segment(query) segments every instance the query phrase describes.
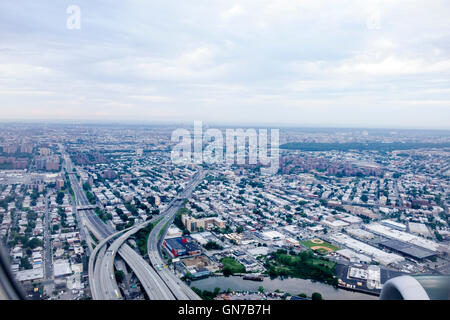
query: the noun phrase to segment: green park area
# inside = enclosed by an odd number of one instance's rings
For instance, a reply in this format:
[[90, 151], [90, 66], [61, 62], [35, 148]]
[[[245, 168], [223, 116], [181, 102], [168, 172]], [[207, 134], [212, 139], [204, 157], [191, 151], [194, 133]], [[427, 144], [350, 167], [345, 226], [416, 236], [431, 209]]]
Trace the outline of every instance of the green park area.
[[244, 266], [232, 257], [225, 257], [221, 259], [221, 263], [223, 264], [223, 268], [222, 270], [224, 275], [231, 275], [237, 273], [245, 273], [246, 271]]
[[337, 279], [335, 276], [335, 269], [336, 263], [325, 258], [317, 257], [310, 251], [305, 251], [298, 253], [293, 252], [287, 253], [287, 251], [280, 249], [273, 253], [266, 259], [265, 264], [268, 270], [267, 273], [272, 277], [293, 277], [307, 279], [311, 279], [332, 285], [337, 286]]

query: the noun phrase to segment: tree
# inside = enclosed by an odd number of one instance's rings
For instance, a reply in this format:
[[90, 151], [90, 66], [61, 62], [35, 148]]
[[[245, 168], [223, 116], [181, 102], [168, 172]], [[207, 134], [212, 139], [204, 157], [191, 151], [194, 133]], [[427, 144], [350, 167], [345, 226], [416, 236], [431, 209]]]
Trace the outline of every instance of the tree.
[[364, 194], [361, 196], [361, 200], [364, 202], [367, 202], [368, 200], [368, 196]]
[[233, 274], [232, 270], [228, 267], [224, 267], [222, 271], [223, 271], [223, 275], [226, 277], [227, 277]]
[[56, 199], [56, 203], [60, 205], [62, 205], [63, 204], [64, 192], [60, 192], [62, 191], [58, 192]]
[[89, 183], [87, 182], [86, 181], [83, 185], [83, 189], [86, 191], [92, 190], [91, 189], [91, 187]]
[[124, 272], [121, 270], [115, 270], [115, 276], [116, 280], [118, 283], [122, 283], [124, 276]]
[[219, 250], [223, 249], [223, 247], [215, 242], [216, 241], [208, 241], [208, 242], [205, 246], [206, 249], [209, 250]]
[[29, 261], [28, 257], [22, 257], [21, 260], [21, 265], [23, 268], [29, 270], [27, 269], [32, 269], [32, 265], [31, 264]]
[[31, 249], [35, 249], [36, 247], [43, 246], [43, 242], [40, 240], [36, 238], [31, 239], [28, 243], [28, 245]]
[[263, 286], [259, 286], [258, 288], [258, 292], [263, 293], [264, 291], [264, 287]]
[[312, 300], [323, 300], [322, 297], [322, 295], [320, 293], [316, 292], [315, 291], [312, 295]]

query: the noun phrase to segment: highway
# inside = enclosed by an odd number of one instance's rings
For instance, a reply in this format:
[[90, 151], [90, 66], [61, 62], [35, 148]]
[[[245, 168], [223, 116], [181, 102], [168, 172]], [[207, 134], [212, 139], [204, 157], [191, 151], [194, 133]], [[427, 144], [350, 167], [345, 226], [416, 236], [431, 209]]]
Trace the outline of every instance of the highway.
[[[88, 271], [89, 275], [89, 282], [92, 296], [94, 300], [102, 300], [103, 295], [103, 291], [101, 286], [101, 282], [97, 281], [100, 279], [100, 268], [95, 268], [96, 264], [95, 265], [96, 259], [100, 261], [105, 253], [106, 249], [106, 244], [112, 239], [116, 237], [127, 230], [123, 230], [111, 235], [104, 239], [96, 246], [91, 255], [89, 259]], [[119, 296], [120, 298], [120, 291]]]
[[151, 266], [134, 250], [126, 244], [119, 249], [119, 253], [125, 261], [134, 261], [132, 269], [141, 283], [150, 300], [175, 300], [175, 297], [171, 294], [169, 289], [166, 285]]
[[103, 299], [120, 299], [120, 291], [117, 295], [118, 287], [114, 275], [113, 265], [116, 253], [118, 252], [124, 260], [130, 267], [133, 271], [150, 299], [161, 300], [172, 300], [175, 298], [167, 286], [158, 276], [151, 266], [137, 253], [130, 247], [125, 242], [128, 238], [150, 223], [157, 221], [162, 216], [157, 216], [135, 227], [133, 227], [114, 241], [104, 255], [97, 259], [96, 270], [99, 269], [99, 277], [96, 277], [102, 286]]
[[161, 240], [164, 239], [168, 226], [172, 223], [177, 211], [184, 206], [182, 198], [188, 198], [191, 196], [194, 189], [203, 179], [206, 172], [200, 171], [189, 185], [180, 195], [177, 200], [171, 203], [164, 215], [164, 217], [152, 230], [148, 238], [147, 244], [148, 256], [151, 263], [160, 277], [171, 288], [172, 292], [178, 300], [201, 300], [201, 298], [188, 286], [173, 273], [169, 269], [165, 267], [161, 255]]
[[102, 287], [102, 294], [101, 299], [121, 299], [117, 292], [117, 286], [112, 267], [116, 253], [119, 253], [124, 260], [131, 268], [139, 280], [149, 299], [154, 300], [171, 300], [175, 299], [182, 300], [200, 300], [200, 297], [193, 292], [187, 285], [168, 270], [158, 270], [157, 265], [153, 262], [153, 268], [135, 251], [124, 243], [127, 239], [149, 223], [160, 220], [153, 229], [149, 236], [147, 245], [152, 247], [149, 251], [154, 261], [162, 262], [158, 248], [158, 241], [157, 237], [173, 218], [178, 209], [183, 206], [183, 202], [182, 198], [191, 195], [193, 190], [204, 177], [204, 173], [197, 173], [186, 189], [182, 192], [178, 198], [171, 201], [168, 207], [164, 212], [141, 224], [133, 227], [113, 242], [107, 251], [97, 258], [96, 269], [99, 273], [94, 273], [97, 280], [96, 287]]
[[[84, 212], [87, 219], [88, 224], [87, 225], [90, 230], [99, 241], [104, 238], [113, 233], [115, 233], [115, 230], [112, 230], [105, 224], [97, 216], [93, 210], [85, 210]], [[86, 197], [84, 191], [81, 187], [79, 182], [76, 177], [75, 172], [73, 172], [73, 166], [69, 156], [67, 155], [64, 157], [65, 161], [67, 170], [72, 188], [75, 194], [76, 202], [76, 206], [89, 206], [90, 204]]]
[[[171, 272], [167, 270], [159, 270], [149, 265], [138, 253], [125, 243], [128, 238], [149, 223], [154, 222], [158, 219], [162, 218], [148, 237], [152, 247], [149, 251], [153, 260], [153, 266], [162, 264], [157, 236], [165, 230], [168, 224], [173, 218], [178, 209], [182, 207], [182, 198], [190, 196], [193, 190], [204, 177], [203, 172], [198, 172], [185, 190], [181, 193], [177, 199], [172, 200], [165, 211], [152, 219], [118, 232], [114, 231], [101, 221], [92, 210], [84, 210], [87, 221], [86, 225], [99, 242], [91, 254], [89, 261], [89, 281], [93, 300], [114, 300], [123, 299], [116, 281], [114, 273], [114, 260], [117, 252], [133, 271], [140, 282], [150, 300], [201, 299], [192, 290]], [[65, 159], [70, 181], [75, 194], [77, 206], [86, 206], [90, 205], [78, 181], [73, 173], [71, 161], [68, 155]], [[116, 238], [109, 247], [107, 244]]]
[[45, 280], [49, 280], [53, 278], [52, 268], [53, 264], [52, 257], [52, 249], [50, 241], [51, 239], [50, 222], [50, 215], [48, 195], [46, 193], [45, 198], [45, 204], [44, 227], [44, 239], [45, 243], [44, 248], [44, 260], [43, 258], [44, 266], [44, 270]]
[[[106, 246], [108, 242], [121, 234], [131, 228], [117, 232], [112, 230], [98, 218], [92, 210], [84, 210], [84, 214], [87, 219], [86, 224], [88, 228], [98, 241], [97, 245], [90, 255], [88, 268], [90, 289], [93, 299], [97, 300], [118, 299], [122, 299], [121, 294], [114, 276], [114, 267], [110, 260], [104, 257], [112, 256], [113, 252]], [[72, 170], [73, 167], [70, 159], [67, 155], [65, 158], [66, 166], [72, 188], [75, 194], [76, 202], [77, 207], [90, 205], [83, 190], [82, 189]], [[104, 266], [105, 272], [101, 272], [100, 266]]]

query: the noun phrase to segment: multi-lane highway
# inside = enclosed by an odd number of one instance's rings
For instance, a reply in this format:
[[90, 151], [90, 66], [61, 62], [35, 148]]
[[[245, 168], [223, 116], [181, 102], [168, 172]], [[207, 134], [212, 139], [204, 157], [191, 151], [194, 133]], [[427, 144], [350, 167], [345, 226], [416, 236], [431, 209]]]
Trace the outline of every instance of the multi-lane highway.
[[124, 260], [130, 267], [133, 271], [150, 299], [163, 300], [169, 300], [175, 298], [162, 280], [158, 276], [153, 268], [137, 253], [130, 247], [125, 242], [128, 238], [150, 223], [153, 223], [162, 217], [157, 216], [137, 226], [129, 228], [129, 230], [116, 239], [110, 246], [108, 250], [98, 257], [95, 269], [99, 271], [99, 275], [96, 279], [97, 285], [102, 287], [101, 297], [104, 299], [120, 299], [120, 293], [114, 275], [113, 265], [116, 253], [119, 253]]
[[[201, 299], [193, 291], [172, 273], [167, 270], [161, 271], [154, 266], [163, 264], [160, 255], [158, 237], [173, 219], [176, 212], [182, 205], [182, 199], [191, 195], [193, 190], [204, 177], [203, 172], [198, 172], [185, 190], [169, 204], [168, 209], [153, 219], [119, 232], [114, 231], [100, 220], [92, 210], [83, 210], [87, 220], [86, 225], [99, 242], [91, 254], [89, 261], [89, 281], [93, 300], [123, 299], [114, 275], [114, 259], [117, 252], [133, 271], [140, 282], [148, 297], [153, 300], [188, 299]], [[149, 236], [150, 250], [153, 267], [148, 264], [138, 253], [125, 243], [128, 238], [149, 223], [153, 223], [157, 219], [161, 219]], [[72, 171], [72, 165], [70, 159], [66, 157], [66, 166], [69, 173], [69, 178], [76, 197], [76, 204], [80, 207], [90, 205], [78, 181]], [[113, 241], [109, 247], [108, 244]]]
[[149, 260], [161, 278], [171, 289], [175, 297], [180, 300], [200, 300], [201, 298], [188, 286], [169, 270], [163, 266], [163, 261], [161, 255], [161, 241], [165, 236], [168, 227], [172, 222], [178, 209], [184, 206], [183, 199], [191, 196], [194, 189], [203, 179], [205, 175], [205, 172], [201, 171], [195, 175], [193, 180], [189, 185], [169, 207], [166, 211], [164, 217], [152, 230], [148, 238], [147, 247]]
[[183, 204], [182, 199], [191, 195], [195, 187], [200, 183], [204, 176], [203, 172], [199, 172], [194, 177], [186, 189], [182, 192], [178, 198], [171, 201], [167, 209], [162, 213], [151, 220], [133, 227], [113, 242], [107, 252], [103, 250], [103, 255], [97, 258], [96, 270], [100, 270], [98, 275], [94, 272], [97, 279], [97, 287], [102, 287], [102, 292], [105, 291], [104, 295], [99, 297], [106, 299], [119, 299], [120, 297], [117, 293], [117, 284], [113, 275], [113, 268], [112, 267], [115, 255], [117, 251], [134, 272], [144, 289], [150, 299], [165, 300], [175, 299], [184, 300], [194, 299], [199, 301], [200, 297], [172, 273], [166, 270], [159, 270], [158, 265], [152, 262], [153, 268], [137, 253], [125, 243], [127, 239], [149, 223], [157, 222], [149, 236], [148, 247], [153, 260], [162, 263], [158, 244], [159, 244], [157, 236], [161, 234], [167, 226], [169, 221], [171, 222], [176, 212]]

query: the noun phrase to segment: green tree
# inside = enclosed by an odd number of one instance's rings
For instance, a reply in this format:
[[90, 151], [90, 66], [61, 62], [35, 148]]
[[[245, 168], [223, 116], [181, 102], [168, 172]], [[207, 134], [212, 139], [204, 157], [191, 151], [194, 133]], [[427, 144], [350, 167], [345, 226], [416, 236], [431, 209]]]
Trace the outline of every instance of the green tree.
[[65, 192], [59, 191], [56, 198], [56, 203], [60, 205], [64, 204], [63, 203], [64, 193]]
[[322, 295], [320, 293], [316, 292], [315, 291], [312, 295], [312, 300], [322, 300]]
[[37, 247], [43, 246], [43, 242], [40, 240], [36, 238], [31, 239], [28, 243], [28, 245], [31, 249], [35, 249]]
[[124, 278], [124, 272], [121, 270], [115, 270], [115, 276], [116, 280], [118, 283], [122, 283], [122, 282]]
[[32, 269], [32, 266], [30, 262], [29, 261], [28, 256], [27, 258], [26, 256], [21, 258], [21, 265], [23, 268], [29, 270], [27, 269]]

